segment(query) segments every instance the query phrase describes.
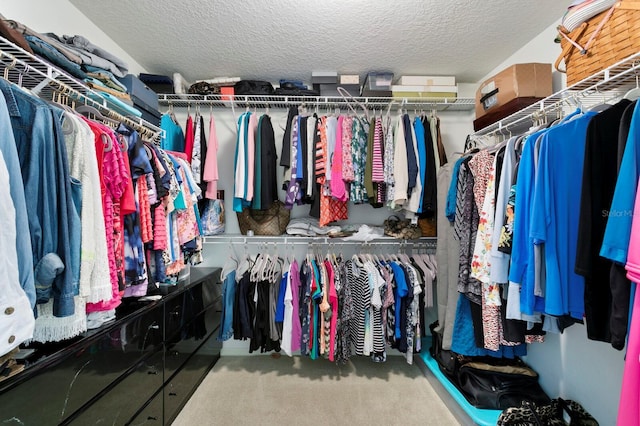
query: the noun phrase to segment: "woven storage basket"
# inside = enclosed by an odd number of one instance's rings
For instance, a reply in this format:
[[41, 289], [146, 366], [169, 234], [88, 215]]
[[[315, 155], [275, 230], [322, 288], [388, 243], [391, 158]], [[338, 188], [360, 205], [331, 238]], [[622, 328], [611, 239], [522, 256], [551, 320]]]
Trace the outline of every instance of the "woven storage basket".
[[[570, 38], [579, 45], [586, 49], [586, 53], [574, 45], [563, 36], [561, 40], [562, 52], [555, 65], [559, 71], [565, 72], [558, 67], [563, 58], [567, 75], [567, 85], [572, 85], [640, 51], [640, 1], [621, 0], [615, 5], [611, 14], [607, 11], [600, 13], [587, 21], [570, 33], [560, 26], [559, 31]], [[602, 22], [603, 24], [598, 33], [598, 28]]]

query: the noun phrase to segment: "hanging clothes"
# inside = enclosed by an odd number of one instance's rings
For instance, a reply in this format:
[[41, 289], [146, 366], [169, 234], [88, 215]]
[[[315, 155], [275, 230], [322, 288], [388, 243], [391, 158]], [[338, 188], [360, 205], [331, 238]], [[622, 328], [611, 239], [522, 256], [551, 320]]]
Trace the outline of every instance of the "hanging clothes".
[[208, 142], [206, 159], [204, 164], [202, 180], [207, 183], [205, 198], [214, 200], [218, 198], [218, 193], [217, 186], [219, 178], [218, 165], [218, 161], [217, 159], [219, 147], [214, 118], [212, 114], [210, 118], [209, 135], [209, 142]]

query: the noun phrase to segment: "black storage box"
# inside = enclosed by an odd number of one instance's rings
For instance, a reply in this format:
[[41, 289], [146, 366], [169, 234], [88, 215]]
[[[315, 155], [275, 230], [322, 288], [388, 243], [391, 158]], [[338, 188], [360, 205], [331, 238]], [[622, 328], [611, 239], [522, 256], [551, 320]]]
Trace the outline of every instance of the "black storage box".
[[160, 123], [162, 114], [157, 108], [153, 108], [145, 103], [137, 97], [132, 95], [131, 97], [135, 108], [139, 110], [142, 114], [141, 118], [152, 124], [156, 126], [160, 126]]
[[143, 83], [155, 92], [159, 94], [174, 94], [174, 83], [172, 79], [168, 76], [152, 74], [140, 73], [138, 77]]
[[158, 110], [159, 105], [157, 93], [147, 86], [137, 77], [131, 74], [128, 74], [124, 77], [119, 79], [127, 88], [128, 93], [130, 94], [133, 100], [134, 97], [138, 99], [143, 105], [147, 105], [152, 110]]
[[323, 83], [319, 84], [313, 84], [313, 88], [320, 93], [320, 96], [335, 97], [339, 97], [343, 95], [338, 91], [338, 87], [341, 87], [347, 91], [350, 95], [355, 97], [359, 96], [360, 87], [356, 84], [336, 84], [338, 83], [326, 84]]

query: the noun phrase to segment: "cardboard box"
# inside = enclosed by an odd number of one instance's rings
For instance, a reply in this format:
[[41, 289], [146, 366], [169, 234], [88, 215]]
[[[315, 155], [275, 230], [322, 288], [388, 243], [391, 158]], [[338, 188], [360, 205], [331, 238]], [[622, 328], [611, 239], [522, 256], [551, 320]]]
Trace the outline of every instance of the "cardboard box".
[[549, 96], [553, 93], [552, 88], [552, 71], [551, 64], [535, 63], [525, 63], [512, 65], [481, 84], [476, 93], [475, 110], [477, 119], [498, 109], [514, 99], [519, 98], [541, 99]]
[[398, 83], [399, 85], [414, 86], [456, 86], [455, 76], [412, 76], [401, 76]]
[[360, 83], [360, 76], [356, 74], [357, 75], [347, 74], [342, 74], [341, 76], [340, 74], [340, 79], [339, 83], [342, 85], [359, 85]]

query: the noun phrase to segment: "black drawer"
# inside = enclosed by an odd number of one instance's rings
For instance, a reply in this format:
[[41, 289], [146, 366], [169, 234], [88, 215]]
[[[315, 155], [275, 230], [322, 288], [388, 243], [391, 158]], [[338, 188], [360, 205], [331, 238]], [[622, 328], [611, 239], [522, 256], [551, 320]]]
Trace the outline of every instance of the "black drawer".
[[215, 339], [215, 337], [211, 337], [191, 356], [173, 378], [165, 385], [164, 392], [165, 397], [164, 404], [164, 416], [166, 424], [171, 424], [196, 389], [207, 373], [219, 357], [219, 351], [213, 354], [208, 344], [211, 339]]
[[63, 353], [57, 362], [50, 364], [46, 358], [28, 369], [29, 379], [18, 382], [0, 393], [0, 411], [4, 418], [17, 418], [25, 425], [38, 425], [57, 424], [61, 422], [100, 394], [114, 382], [124, 376], [126, 371], [135, 366], [143, 359], [156, 352], [161, 352], [162, 344], [162, 321], [158, 322], [158, 314], [152, 311], [126, 321], [118, 327], [114, 327], [94, 338], [88, 338], [86, 344], [78, 344], [73, 350]]
[[134, 416], [141, 406], [152, 397], [154, 393], [163, 386], [163, 353], [160, 351], [150, 357], [140, 362], [130, 374], [86, 408], [81, 408], [62, 424], [86, 425], [103, 424], [122, 424]]
[[[212, 304], [207, 310], [190, 321], [185, 323], [183, 333], [179, 333], [178, 336], [191, 337], [177, 339], [166, 344], [165, 367], [165, 380], [169, 380], [174, 373], [181, 368], [191, 354], [199, 348], [201, 353], [206, 353], [215, 357], [219, 356], [222, 347], [222, 343], [216, 340], [220, 323], [220, 313]], [[204, 338], [194, 336], [189, 334], [188, 330], [203, 328], [207, 331]]]
[[160, 392], [149, 402], [136, 417], [130, 420], [126, 425], [135, 426], [159, 426], [163, 424], [163, 393]]

